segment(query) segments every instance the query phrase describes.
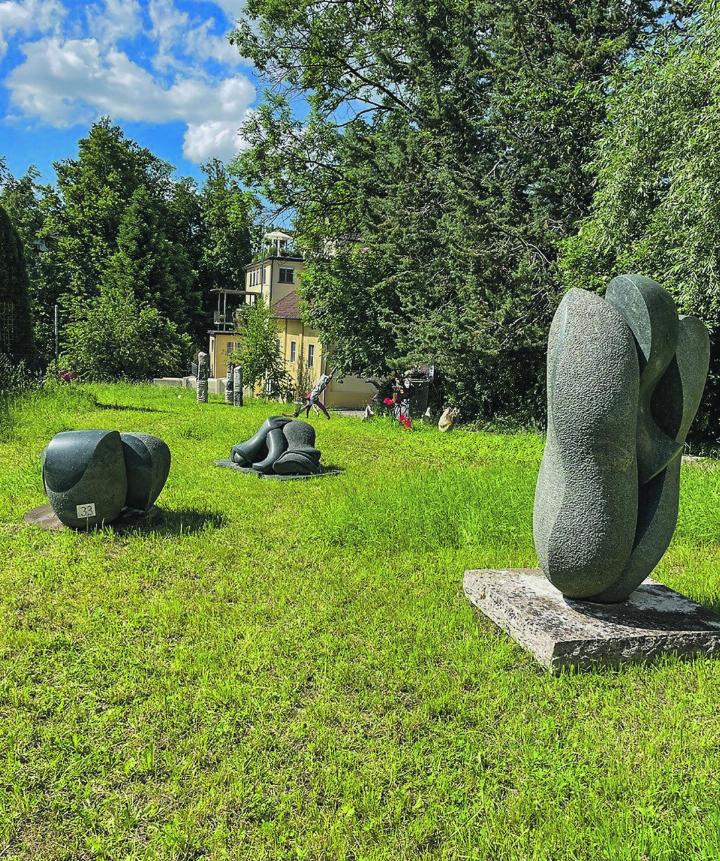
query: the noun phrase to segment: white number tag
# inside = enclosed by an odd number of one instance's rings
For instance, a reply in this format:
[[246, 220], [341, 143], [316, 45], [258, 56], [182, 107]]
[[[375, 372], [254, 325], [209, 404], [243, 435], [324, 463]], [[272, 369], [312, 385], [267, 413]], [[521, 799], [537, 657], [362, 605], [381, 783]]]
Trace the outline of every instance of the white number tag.
[[81, 519], [93, 517], [96, 515], [95, 504], [93, 503], [87, 503], [89, 504], [78, 505], [76, 508], [77, 514], [77, 518]]

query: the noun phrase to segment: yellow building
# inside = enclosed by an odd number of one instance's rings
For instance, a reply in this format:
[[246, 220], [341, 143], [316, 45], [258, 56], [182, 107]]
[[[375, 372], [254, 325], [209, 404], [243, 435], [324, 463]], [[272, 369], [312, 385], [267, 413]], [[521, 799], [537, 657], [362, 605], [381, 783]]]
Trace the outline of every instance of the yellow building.
[[[218, 304], [214, 317], [214, 326], [210, 331], [209, 355], [211, 377], [223, 377], [227, 374], [228, 356], [236, 348], [238, 339], [234, 329], [234, 314], [239, 305], [252, 303], [261, 295], [271, 309], [276, 320], [282, 355], [289, 375], [296, 385], [302, 383], [309, 391], [323, 373], [329, 373], [330, 365], [317, 330], [305, 324], [302, 318], [298, 291], [304, 267], [303, 258], [288, 253], [292, 237], [280, 231], [274, 231], [264, 236], [269, 253], [245, 267], [245, 290], [217, 290]], [[337, 374], [324, 393], [323, 401], [328, 408], [363, 409], [375, 392], [375, 387], [360, 378], [348, 375], [342, 378]]]

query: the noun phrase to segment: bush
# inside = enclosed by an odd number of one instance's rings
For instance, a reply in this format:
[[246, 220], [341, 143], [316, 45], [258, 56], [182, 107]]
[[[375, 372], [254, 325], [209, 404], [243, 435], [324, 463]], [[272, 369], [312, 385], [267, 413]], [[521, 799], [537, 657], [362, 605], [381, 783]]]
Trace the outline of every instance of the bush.
[[192, 345], [189, 335], [180, 334], [176, 326], [155, 309], [139, 302], [129, 289], [107, 286], [101, 288], [99, 295], [87, 303], [81, 317], [68, 325], [65, 330], [63, 364], [78, 372], [83, 378], [101, 381], [110, 381], [118, 379], [141, 380], [157, 376], [169, 376], [183, 373], [189, 364]]

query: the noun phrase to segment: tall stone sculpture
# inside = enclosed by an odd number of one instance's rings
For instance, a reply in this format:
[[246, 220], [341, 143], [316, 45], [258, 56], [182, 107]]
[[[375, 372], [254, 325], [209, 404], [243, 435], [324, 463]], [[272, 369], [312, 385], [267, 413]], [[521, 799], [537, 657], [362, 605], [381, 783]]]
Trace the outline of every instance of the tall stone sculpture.
[[168, 446], [159, 438], [141, 433], [119, 433], [115, 431], [83, 430], [58, 433], [51, 441], [43, 454], [42, 474], [46, 492], [53, 510], [61, 523], [72, 528], [81, 529], [113, 523], [125, 512], [146, 512], [150, 510], [163, 488], [169, 472], [171, 456]]
[[228, 364], [226, 376], [224, 393], [225, 399], [225, 403], [232, 405], [234, 402], [234, 365]]
[[537, 484], [534, 511], [534, 542], [545, 576], [567, 597], [605, 603], [623, 602], [653, 570], [668, 547], [677, 522], [681, 451], [702, 395], [709, 364], [709, 338], [703, 323], [695, 317], [678, 317], [671, 295], [651, 279], [636, 275], [623, 275], [610, 282], [604, 298], [573, 288], [561, 302], [550, 328], [547, 361], [548, 418], [547, 440]]
[[236, 407], [243, 407], [243, 378], [242, 367], [238, 365], [234, 367], [233, 376], [233, 405]]
[[198, 357], [197, 388], [197, 401], [203, 403], [208, 403], [209, 359], [208, 354], [204, 352], [199, 352]]

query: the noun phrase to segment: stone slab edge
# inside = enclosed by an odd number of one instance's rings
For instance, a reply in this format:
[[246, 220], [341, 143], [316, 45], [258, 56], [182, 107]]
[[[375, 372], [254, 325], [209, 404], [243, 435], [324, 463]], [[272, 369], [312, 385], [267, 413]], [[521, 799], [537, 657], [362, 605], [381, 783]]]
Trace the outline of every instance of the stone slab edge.
[[214, 463], [218, 467], [231, 469], [242, 473], [254, 475], [260, 479], [269, 480], [286, 481], [315, 479], [331, 475], [341, 474], [343, 470], [337, 469], [324, 469], [321, 473], [304, 475], [288, 475], [266, 474], [260, 473], [250, 467], [243, 467], [236, 464], [230, 460], [219, 460]]
[[[651, 580], [646, 580], [624, 605], [601, 605], [584, 602], [567, 601], [549, 583], [540, 569], [466, 570], [464, 577], [464, 592], [470, 603], [533, 655], [538, 662], [552, 673], [568, 668], [587, 670], [602, 666], [617, 667], [623, 664], [652, 661], [666, 654], [687, 656], [700, 653], [720, 657], [720, 618], [687, 597]], [[690, 620], [699, 619], [697, 626], [665, 630], [652, 626], [653, 602], [667, 605], [669, 601]], [[632, 609], [642, 618], [643, 606], [647, 605], [649, 623], [645, 629], [628, 626], [624, 632], [610, 621], [616, 608], [623, 608], [633, 601]], [[586, 635], [567, 636], [562, 629], [567, 622], [588, 627]], [[514, 582], [513, 596], [502, 585], [511, 578]], [[518, 600], [518, 586], [526, 585], [524, 600]], [[582, 614], [572, 605], [582, 603]], [[552, 595], [548, 600], [541, 592]]]

